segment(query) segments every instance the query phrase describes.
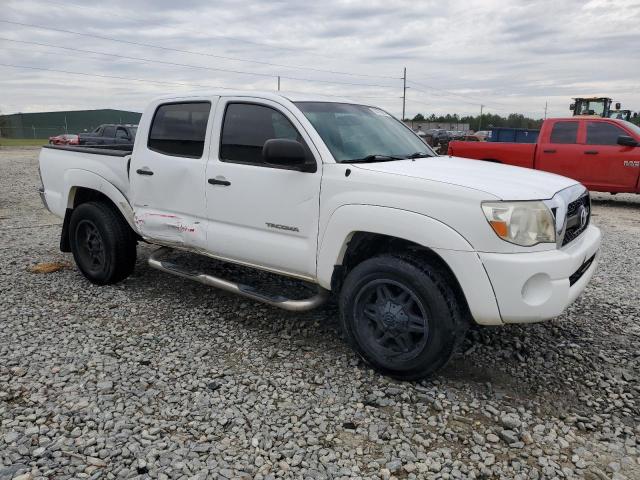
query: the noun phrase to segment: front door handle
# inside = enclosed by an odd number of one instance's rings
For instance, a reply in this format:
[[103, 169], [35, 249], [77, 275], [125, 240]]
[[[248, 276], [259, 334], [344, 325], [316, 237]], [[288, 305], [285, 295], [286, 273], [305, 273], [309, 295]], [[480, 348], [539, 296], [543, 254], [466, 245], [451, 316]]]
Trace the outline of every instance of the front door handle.
[[583, 152], [585, 153], [583, 154], [594, 155], [595, 155], [599, 153], [597, 150], [588, 150]]
[[547, 149], [542, 151], [544, 152], [542, 153], [547, 153], [549, 154], [558, 152], [554, 149]]
[[136, 171], [137, 174], [141, 175], [145, 175], [150, 176], [154, 174], [154, 172], [145, 167], [144, 168], [138, 169]]
[[208, 178], [208, 183], [213, 185], [230, 186], [231, 184], [232, 183], [226, 180], [221, 180], [214, 178], [210, 178], [209, 180]]

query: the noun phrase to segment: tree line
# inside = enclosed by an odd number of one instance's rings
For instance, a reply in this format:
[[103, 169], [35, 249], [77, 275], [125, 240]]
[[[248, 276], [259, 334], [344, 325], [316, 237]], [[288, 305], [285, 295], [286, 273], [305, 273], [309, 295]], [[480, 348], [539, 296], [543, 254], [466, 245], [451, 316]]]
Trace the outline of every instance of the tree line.
[[451, 123], [462, 123], [469, 124], [471, 130], [477, 130], [492, 127], [508, 127], [517, 128], [538, 129], [542, 126], [543, 119], [534, 119], [521, 114], [513, 113], [505, 117], [495, 114], [488, 113], [486, 114], [473, 116], [468, 115], [464, 116], [460, 116], [456, 114], [448, 114], [439, 116], [432, 114], [428, 116], [419, 113], [412, 118], [406, 120], [421, 121]]

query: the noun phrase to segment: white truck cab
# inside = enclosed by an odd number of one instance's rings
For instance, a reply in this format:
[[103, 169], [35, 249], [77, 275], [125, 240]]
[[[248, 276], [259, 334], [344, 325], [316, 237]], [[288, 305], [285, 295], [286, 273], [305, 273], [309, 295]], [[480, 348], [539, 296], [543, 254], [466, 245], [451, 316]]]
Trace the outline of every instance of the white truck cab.
[[[585, 188], [572, 179], [533, 170], [436, 155], [419, 137], [399, 121], [378, 107], [332, 98], [275, 93], [222, 91], [160, 97], [151, 102], [142, 116], [133, 148], [44, 147], [40, 157], [43, 202], [51, 211], [64, 219], [60, 249], [72, 252], [80, 271], [93, 283], [104, 284], [120, 281], [133, 271], [138, 240], [161, 246], [148, 260], [153, 267], [290, 310], [303, 310], [319, 306], [332, 292], [339, 297], [342, 327], [355, 350], [376, 369], [400, 379], [422, 378], [444, 365], [470, 322], [486, 325], [540, 321], [556, 317], [583, 292], [597, 265], [601, 233], [590, 221], [590, 198]], [[253, 287], [217, 277], [209, 272], [193, 272], [162, 259], [165, 251], [176, 248], [316, 283], [319, 292], [309, 299], [295, 300], [264, 294]]]

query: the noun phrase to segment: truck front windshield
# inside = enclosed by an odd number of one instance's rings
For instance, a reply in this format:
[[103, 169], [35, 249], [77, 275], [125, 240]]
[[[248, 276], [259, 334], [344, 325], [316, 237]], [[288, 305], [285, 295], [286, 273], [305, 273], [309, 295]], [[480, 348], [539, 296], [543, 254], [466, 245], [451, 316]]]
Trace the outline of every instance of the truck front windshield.
[[639, 126], [627, 121], [623, 121], [623, 125], [624, 125], [633, 132], [634, 132], [637, 137], [640, 137], [640, 126]]
[[361, 105], [327, 102], [297, 102], [296, 104], [316, 130], [338, 163], [347, 163], [366, 160], [377, 161], [436, 156], [434, 152], [415, 134], [399, 121], [384, 111], [377, 108]]

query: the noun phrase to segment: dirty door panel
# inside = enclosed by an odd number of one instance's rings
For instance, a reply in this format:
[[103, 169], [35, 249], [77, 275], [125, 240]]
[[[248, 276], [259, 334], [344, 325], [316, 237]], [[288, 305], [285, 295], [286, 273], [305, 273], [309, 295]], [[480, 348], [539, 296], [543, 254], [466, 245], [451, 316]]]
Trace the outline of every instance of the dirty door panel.
[[159, 103], [152, 118], [147, 143], [135, 152], [130, 174], [134, 199], [135, 222], [144, 237], [164, 243], [195, 248], [205, 248], [207, 227], [205, 203], [205, 175], [209, 144], [208, 127], [211, 123], [209, 119], [213, 110], [211, 99], [201, 100]]

